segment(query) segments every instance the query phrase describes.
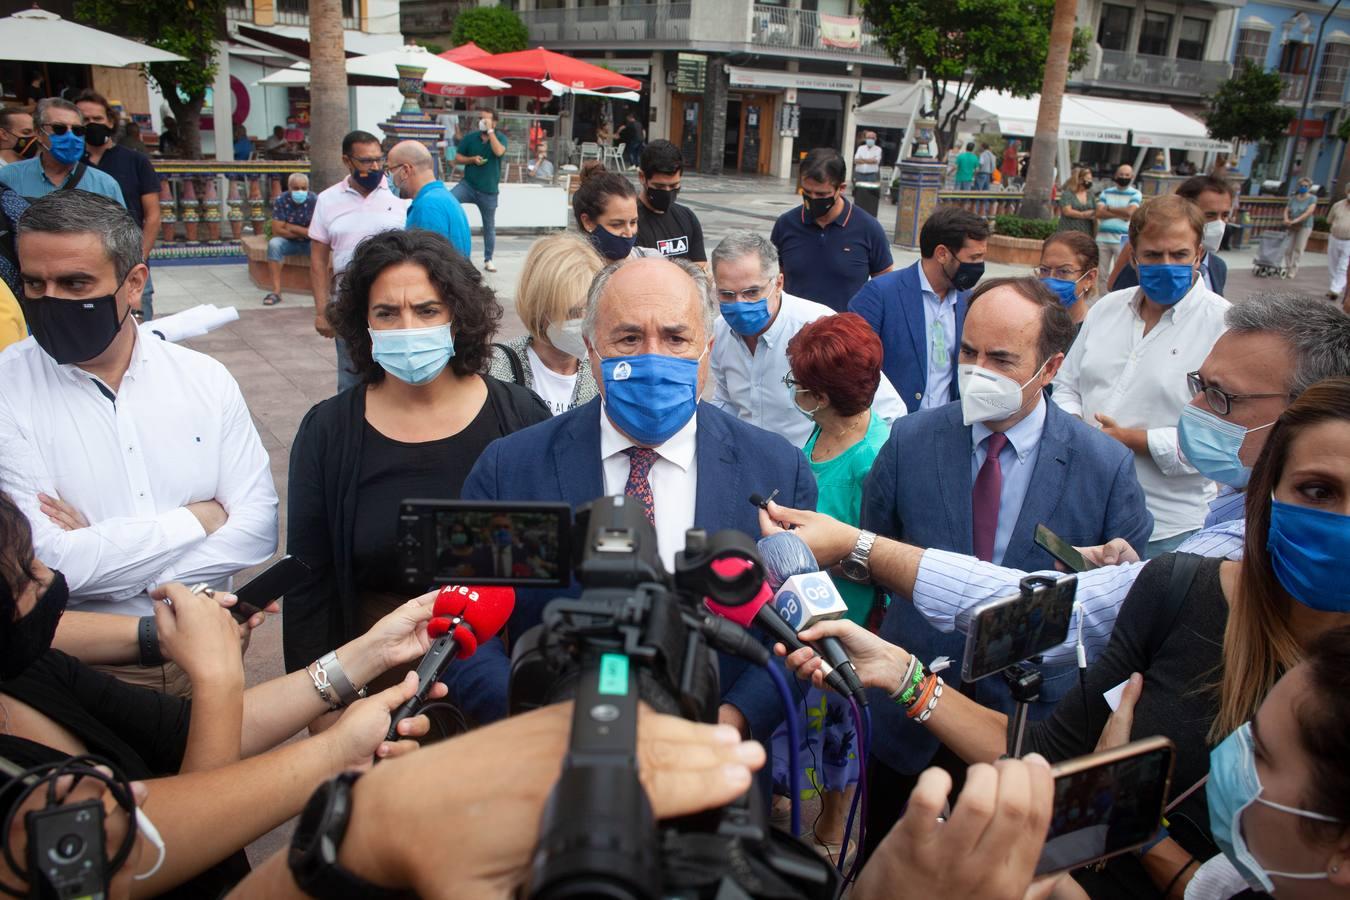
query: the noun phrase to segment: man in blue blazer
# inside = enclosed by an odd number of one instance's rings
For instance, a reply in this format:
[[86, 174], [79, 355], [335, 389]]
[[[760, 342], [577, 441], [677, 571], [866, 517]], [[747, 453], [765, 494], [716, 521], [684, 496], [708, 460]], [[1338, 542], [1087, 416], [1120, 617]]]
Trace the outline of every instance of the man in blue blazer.
[[[1035, 527], [1042, 523], [1074, 546], [1096, 545], [1121, 536], [1142, 552], [1153, 527], [1129, 449], [1062, 411], [1044, 395], [1073, 336], [1073, 323], [1052, 293], [1033, 277], [987, 281], [974, 293], [960, 348], [961, 401], [898, 419], [865, 484], [861, 528], [917, 546], [974, 555], [993, 563], [1031, 571], [1055, 568], [1055, 560], [1034, 542]], [[919, 773], [929, 765], [939, 745], [929, 732], [905, 718], [904, 711], [886, 696], [873, 697], [872, 767], [868, 776], [877, 836], [886, 835]], [[958, 631], [940, 633], [905, 600], [892, 601], [879, 629], [882, 637], [913, 652], [926, 665], [941, 655], [955, 661], [942, 675], [950, 690], [961, 690], [960, 667], [966, 637]], [[1074, 667], [1041, 668], [1045, 683], [1031, 714], [1042, 718], [1074, 683]], [[992, 676], [964, 689], [983, 704], [1011, 713], [1013, 701], [1001, 676]]]
[[989, 228], [981, 217], [955, 206], [939, 206], [924, 223], [920, 235], [921, 259], [909, 267], [871, 279], [850, 301], [847, 309], [862, 316], [883, 341], [883, 371], [903, 399], [909, 412], [941, 406], [960, 396], [956, 374], [956, 353], [966, 315], [969, 292], [983, 274]]
[[[662, 559], [669, 572], [690, 528], [739, 530], [753, 536], [759, 535], [758, 510], [747, 500], [752, 492], [767, 496], [774, 490], [813, 510], [818, 492], [803, 454], [784, 439], [698, 401], [708, 376], [708, 354], [717, 307], [709, 275], [682, 259], [648, 258], [615, 263], [598, 274], [591, 288], [583, 330], [601, 399], [491, 443], [472, 469], [462, 491], [463, 499], [565, 501], [575, 508], [605, 495], [627, 495], [650, 510]], [[783, 716], [778, 695], [767, 672], [726, 656], [720, 662], [723, 703], [718, 718], [759, 739], [768, 739]], [[507, 710], [508, 662], [501, 641], [494, 641], [449, 669], [447, 680], [455, 702], [481, 722], [503, 717]], [[515, 637], [539, 622], [544, 605], [561, 592], [519, 591], [507, 632]]]

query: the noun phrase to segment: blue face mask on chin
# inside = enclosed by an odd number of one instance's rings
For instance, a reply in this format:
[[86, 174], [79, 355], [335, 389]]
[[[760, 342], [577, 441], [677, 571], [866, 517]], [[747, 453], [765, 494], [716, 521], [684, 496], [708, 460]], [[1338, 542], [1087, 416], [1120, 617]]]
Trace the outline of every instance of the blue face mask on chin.
[[1181, 300], [1190, 290], [1194, 282], [1195, 270], [1191, 264], [1139, 264], [1137, 268], [1140, 287], [1148, 299], [1162, 306], [1171, 306]]
[[769, 312], [767, 297], [754, 301], [745, 301], [720, 304], [721, 314], [731, 329], [739, 335], [749, 337], [760, 334], [769, 326], [772, 317]]
[[1350, 613], [1350, 582], [1345, 573], [1346, 548], [1350, 546], [1350, 516], [1281, 502], [1272, 498], [1267, 547], [1273, 570], [1280, 584], [1295, 600], [1312, 609], [1323, 612]]
[[605, 411], [614, 425], [635, 441], [646, 446], [659, 446], [686, 425], [697, 409], [699, 368], [702, 360], [656, 354], [601, 358]]
[[372, 341], [372, 357], [387, 373], [408, 384], [421, 385], [430, 382], [444, 370], [454, 355], [452, 327], [448, 324], [438, 326], [408, 329], [369, 330]]
[[1252, 469], [1240, 460], [1239, 451], [1248, 433], [1271, 427], [1274, 421], [1249, 430], [1193, 405], [1188, 405], [1183, 408], [1177, 427], [1180, 449], [1190, 464], [1204, 476], [1224, 485], [1240, 490], [1246, 487]]

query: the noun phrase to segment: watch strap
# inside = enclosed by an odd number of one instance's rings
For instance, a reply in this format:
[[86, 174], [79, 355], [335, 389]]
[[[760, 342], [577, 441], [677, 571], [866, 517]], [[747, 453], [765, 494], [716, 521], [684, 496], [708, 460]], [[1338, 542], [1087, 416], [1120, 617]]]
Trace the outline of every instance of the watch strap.
[[156, 620], [154, 615], [139, 617], [138, 626], [138, 636], [139, 666], [144, 667], [162, 666], [165, 662], [159, 640]]
[[360, 773], [344, 772], [319, 787], [311, 798], [292, 839], [288, 864], [298, 887], [308, 895], [319, 900], [348, 900], [353, 897], [368, 900], [402, 900], [415, 896], [409, 891], [379, 886], [360, 877], [339, 865], [337, 858], [353, 812], [352, 788]]

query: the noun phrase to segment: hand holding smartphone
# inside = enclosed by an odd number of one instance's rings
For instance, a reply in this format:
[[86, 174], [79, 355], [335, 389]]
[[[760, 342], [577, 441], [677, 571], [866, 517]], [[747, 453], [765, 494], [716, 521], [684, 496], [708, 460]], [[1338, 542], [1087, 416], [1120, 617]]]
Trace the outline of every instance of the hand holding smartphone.
[[237, 603], [228, 609], [236, 621], [242, 623], [264, 611], [264, 607], [294, 588], [311, 573], [310, 566], [290, 555], [283, 557], [233, 592], [237, 598]]

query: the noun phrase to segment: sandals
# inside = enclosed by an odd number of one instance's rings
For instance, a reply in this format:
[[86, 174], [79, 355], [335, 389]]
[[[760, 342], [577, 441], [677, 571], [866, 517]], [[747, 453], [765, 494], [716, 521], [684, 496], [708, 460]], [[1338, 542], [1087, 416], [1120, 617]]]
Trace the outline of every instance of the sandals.
[[263, 299], [262, 304], [265, 306], [273, 306], [281, 303], [283, 298], [278, 294], [270, 291]]
[[[837, 865], [839, 854], [842, 848], [842, 842], [830, 842], [822, 840], [812, 831], [808, 840], [809, 845], [819, 854], [824, 857], [833, 865]], [[850, 840], [848, 856], [845, 861], [845, 869], [851, 866], [858, 849], [856, 843]]]

